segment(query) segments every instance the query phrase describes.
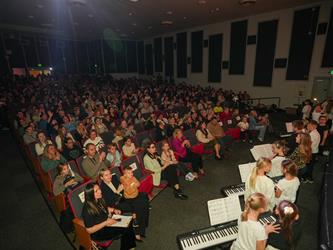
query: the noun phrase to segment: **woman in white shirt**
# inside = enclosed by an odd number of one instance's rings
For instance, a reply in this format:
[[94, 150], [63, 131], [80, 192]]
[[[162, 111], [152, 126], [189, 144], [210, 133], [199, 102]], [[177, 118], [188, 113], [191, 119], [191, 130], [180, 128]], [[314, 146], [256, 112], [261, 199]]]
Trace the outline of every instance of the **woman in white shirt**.
[[205, 150], [209, 150], [214, 149], [215, 153], [215, 156], [216, 160], [221, 160], [222, 158], [220, 153], [221, 149], [221, 146], [207, 128], [207, 126], [205, 122], [204, 121], [200, 123], [196, 132], [196, 137], [198, 141], [204, 144], [204, 146]]
[[275, 201], [278, 206], [281, 201], [286, 200], [294, 203], [296, 199], [298, 189], [300, 185], [300, 182], [297, 176], [297, 166], [292, 160], [288, 159], [287, 159], [283, 161], [282, 162], [281, 167], [282, 171], [284, 174], [284, 178], [280, 180], [279, 181], [276, 186], [275, 193], [276, 200]]
[[248, 197], [245, 204], [245, 208], [238, 223], [239, 226], [237, 238], [232, 245], [230, 249], [233, 250], [264, 250], [266, 246], [266, 243], [269, 233], [276, 232], [280, 229], [279, 225], [268, 224], [264, 226], [257, 220], [260, 214], [266, 211], [267, 207], [267, 201], [264, 194], [259, 193], [254, 193]]
[[279, 141], [275, 141], [272, 145], [273, 158], [271, 160], [272, 164], [272, 168], [270, 172], [267, 174], [269, 177], [273, 177], [282, 176], [283, 174], [283, 172], [281, 170], [281, 165], [282, 161], [286, 159], [285, 156], [285, 155], [288, 150], [286, 146], [286, 141], [282, 140], [277, 140]]
[[45, 147], [50, 144], [52, 144], [52, 141], [47, 139], [44, 132], [38, 132], [37, 137], [38, 141], [35, 145], [35, 151], [37, 155], [38, 156], [42, 156], [44, 152]]
[[275, 197], [274, 184], [272, 180], [268, 177], [265, 174], [271, 171], [272, 165], [271, 160], [267, 158], [262, 157], [260, 158], [259, 158], [256, 165], [253, 169], [251, 175], [250, 175], [245, 183], [245, 192], [244, 196], [245, 200], [252, 194], [258, 192], [264, 194], [267, 200], [268, 204], [268, 210], [272, 210], [275, 204]]

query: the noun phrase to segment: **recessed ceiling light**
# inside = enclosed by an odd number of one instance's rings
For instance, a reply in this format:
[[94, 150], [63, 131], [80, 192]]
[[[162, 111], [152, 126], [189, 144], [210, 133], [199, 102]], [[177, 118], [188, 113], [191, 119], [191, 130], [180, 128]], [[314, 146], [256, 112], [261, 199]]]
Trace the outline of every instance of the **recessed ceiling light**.
[[34, 16], [33, 15], [29, 15], [28, 18], [33, 19], [34, 19]]
[[220, 12], [220, 8], [218, 7], [214, 10], [218, 12], [219, 10]]
[[152, 29], [152, 26], [148, 26], [147, 29], [150, 30]]
[[92, 14], [88, 14], [89, 19], [90, 18], [93, 18], [95, 16]]
[[131, 16], [134, 14], [131, 12], [129, 12], [128, 15]]
[[132, 23], [132, 26], [137, 26], [137, 23]]
[[199, 0], [196, 2], [200, 5], [206, 4], [208, 2], [205, 0]]
[[172, 15], [174, 13], [171, 11], [166, 11], [167, 16], [168, 15]]
[[185, 20], [188, 18], [185, 16], [182, 18]]
[[211, 9], [210, 12], [210, 14], [213, 14], [215, 12], [214, 9]]
[[74, 4], [72, 5], [81, 6], [85, 6], [87, 2], [85, 1], [87, 0], [70, 0], [70, 3]]
[[129, 1], [134, 3], [139, 2], [139, 0], [129, 0]]
[[239, 4], [246, 7], [252, 5], [256, 3], [256, 0], [239, 0]]
[[132, 30], [131, 34], [135, 34], [134, 30], [133, 32]]
[[121, 37], [127, 37], [129, 35], [122, 33], [124, 34], [120, 34]]
[[169, 20], [163, 20], [165, 21], [161, 21], [161, 25], [168, 26], [172, 25], [173, 23], [173, 21]]
[[36, 7], [40, 9], [42, 9], [44, 6], [41, 4], [36, 4]]

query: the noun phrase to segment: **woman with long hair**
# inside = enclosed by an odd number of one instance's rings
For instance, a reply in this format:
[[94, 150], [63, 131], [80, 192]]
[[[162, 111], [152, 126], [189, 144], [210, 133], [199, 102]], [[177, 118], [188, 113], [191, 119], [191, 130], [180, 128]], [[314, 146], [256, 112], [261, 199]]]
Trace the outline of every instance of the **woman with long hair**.
[[270, 234], [269, 236], [267, 250], [292, 250], [296, 249], [296, 246], [300, 237], [302, 229], [300, 221], [299, 211], [296, 205], [289, 201], [283, 200], [277, 206], [274, 212], [277, 218], [277, 222], [281, 225], [281, 230], [279, 234]]
[[53, 169], [57, 167], [60, 163], [65, 163], [66, 161], [66, 160], [60, 153], [56, 148], [56, 146], [52, 144], [50, 144], [45, 147], [43, 155], [41, 159], [41, 163], [42, 169], [46, 172], [47, 172], [51, 169]]
[[87, 231], [90, 235], [93, 240], [102, 241], [115, 239], [121, 236], [121, 243], [120, 250], [128, 250], [133, 248], [136, 246], [135, 241], [135, 237], [134, 232], [131, 225], [127, 228], [115, 227], [110, 227], [114, 224], [118, 222], [111, 217], [115, 214], [116, 215], [121, 213], [121, 211], [117, 209], [113, 208], [107, 206], [102, 196], [102, 192], [98, 185], [93, 183], [89, 183], [85, 188], [84, 193], [85, 200], [82, 212], [82, 217]]
[[267, 158], [262, 157], [258, 159], [258, 160], [255, 167], [252, 170], [252, 172], [245, 183], [245, 192], [244, 197], [246, 201], [251, 194], [256, 193], [260, 193], [264, 194], [267, 200], [268, 208], [268, 209], [272, 210], [275, 204], [275, 200], [274, 183], [270, 178], [265, 175], [270, 172], [272, 165], [271, 160]]
[[241, 217], [238, 223], [239, 226], [237, 238], [230, 248], [232, 250], [264, 250], [266, 247], [267, 238], [270, 233], [276, 233], [280, 229], [278, 225], [268, 224], [264, 226], [258, 221], [259, 215], [267, 210], [267, 201], [265, 195], [258, 193], [253, 193], [246, 199], [244, 211], [242, 212]]
[[294, 151], [289, 157], [297, 165], [298, 171], [298, 176], [302, 178], [306, 173], [306, 165], [310, 162], [312, 155], [311, 142], [311, 138], [309, 134], [305, 133], [299, 133], [296, 138], [296, 142], [298, 145], [296, 149]]
[[63, 192], [67, 193], [68, 190], [72, 190], [73, 189], [78, 185], [83, 182], [83, 178], [77, 173], [73, 171], [70, 167], [68, 163], [60, 163], [57, 167], [57, 171], [58, 173], [54, 181], [53, 186], [53, 191], [54, 195], [58, 195]]
[[198, 141], [204, 144], [205, 151], [206, 150], [212, 150], [212, 148], [215, 152], [215, 159], [217, 160], [221, 160], [222, 158], [220, 153], [221, 149], [221, 146], [215, 138], [207, 128], [206, 122], [205, 121], [201, 121], [196, 131], [196, 137]]
[[60, 128], [58, 130], [58, 134], [55, 138], [56, 146], [57, 144], [57, 149], [62, 152], [64, 149], [65, 140], [68, 138], [72, 139], [75, 143], [75, 140], [71, 133], [67, 131], [67, 130], [64, 126], [60, 126]]
[[268, 174], [268, 176], [272, 177], [281, 176], [283, 175], [283, 172], [281, 172], [281, 165], [282, 161], [286, 159], [285, 157], [287, 150], [288, 152], [286, 141], [282, 140], [278, 140], [278, 141], [273, 142], [272, 147], [273, 158], [271, 158], [272, 165], [272, 169], [271, 170]]

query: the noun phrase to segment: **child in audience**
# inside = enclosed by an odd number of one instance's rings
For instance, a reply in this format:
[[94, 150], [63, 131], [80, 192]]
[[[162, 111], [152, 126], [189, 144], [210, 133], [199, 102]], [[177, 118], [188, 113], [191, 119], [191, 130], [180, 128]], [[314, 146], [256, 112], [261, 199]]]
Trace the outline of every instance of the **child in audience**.
[[304, 105], [302, 111], [302, 117], [303, 121], [305, 119], [309, 119], [310, 117], [312, 107], [311, 106], [310, 100], [306, 100], [304, 103]]
[[289, 154], [293, 152], [296, 148], [297, 147], [296, 138], [299, 133], [305, 132], [303, 120], [296, 120], [292, 122], [293, 130], [293, 134], [289, 137], [287, 139], [287, 143], [289, 150], [288, 149]]
[[255, 167], [253, 169], [251, 175], [250, 175], [245, 183], [245, 192], [244, 196], [245, 200], [252, 194], [258, 192], [264, 194], [267, 200], [268, 209], [272, 210], [275, 204], [275, 197], [274, 184], [272, 180], [268, 177], [265, 175], [271, 171], [272, 165], [271, 160], [267, 158], [262, 157], [258, 159], [258, 160]]
[[108, 152], [106, 158], [110, 163], [111, 167], [119, 167], [121, 163], [121, 156], [118, 150], [117, 149], [117, 145], [114, 143], [112, 143], [108, 145]]
[[123, 154], [127, 157], [135, 156], [138, 152], [139, 150], [132, 141], [131, 137], [125, 137], [124, 140], [125, 143], [124, 144], [122, 147]]
[[[120, 182], [123, 186], [123, 196], [127, 201], [131, 201], [135, 202], [135, 200], [139, 195], [139, 190], [140, 182], [134, 177], [132, 168], [130, 166], [126, 166], [123, 173], [123, 176], [120, 177]], [[133, 213], [133, 227], [136, 228], [139, 226], [137, 221], [136, 218], [136, 213]], [[140, 235], [136, 233], [136, 237], [135, 235], [137, 241], [141, 241]], [[133, 205], [132, 204], [132, 209], [135, 209]]]
[[299, 188], [300, 182], [297, 176], [297, 166], [292, 160], [288, 159], [285, 160], [281, 162], [281, 169], [284, 175], [284, 178], [280, 180], [279, 181], [276, 186], [275, 193], [276, 201], [276, 205], [280, 205], [279, 204], [281, 201], [286, 200], [291, 202], [295, 202], [298, 188]]
[[319, 117], [323, 114], [322, 111], [320, 103], [319, 105], [318, 103], [315, 107], [313, 112], [312, 113], [312, 120], [316, 121], [318, 124], [319, 120]]
[[272, 168], [270, 172], [269, 171], [268, 176], [273, 177], [282, 176], [283, 174], [283, 172], [281, 170], [281, 164], [284, 159], [285, 161], [285, 154], [287, 150], [286, 146], [286, 142], [283, 140], [277, 140], [279, 141], [275, 141], [272, 145], [272, 151], [274, 155], [272, 159], [271, 160], [272, 164]]
[[309, 163], [306, 168], [307, 168], [305, 178], [306, 178], [305, 182], [312, 183], [313, 183], [313, 170], [314, 164], [315, 164], [317, 159], [316, 159], [319, 152], [319, 145], [321, 140], [319, 132], [317, 130], [318, 123], [316, 121], [312, 120], [308, 123], [307, 127], [309, 134], [311, 138], [311, 146], [312, 154], [311, 159]]
[[252, 193], [246, 200], [244, 211], [241, 215], [241, 217], [238, 223], [239, 226], [237, 238], [232, 245], [230, 249], [233, 250], [263, 250], [266, 248], [266, 244], [268, 237], [269, 233], [277, 233], [281, 226], [270, 224], [263, 225], [257, 220], [260, 214], [266, 211], [267, 207], [267, 201], [264, 195], [260, 193]]
[[289, 201], [284, 200], [280, 202], [274, 212], [278, 218], [278, 222], [281, 226], [281, 231], [278, 233], [269, 234], [266, 250], [276, 250], [278, 249], [283, 250], [296, 249], [297, 244], [301, 235], [302, 230], [302, 226], [300, 222], [298, 209], [296, 205]]
[[237, 125], [241, 130], [240, 134], [240, 138], [244, 143], [249, 137], [248, 131], [249, 127], [248, 118], [245, 114], [244, 116], [242, 116], [240, 123], [239, 121]]

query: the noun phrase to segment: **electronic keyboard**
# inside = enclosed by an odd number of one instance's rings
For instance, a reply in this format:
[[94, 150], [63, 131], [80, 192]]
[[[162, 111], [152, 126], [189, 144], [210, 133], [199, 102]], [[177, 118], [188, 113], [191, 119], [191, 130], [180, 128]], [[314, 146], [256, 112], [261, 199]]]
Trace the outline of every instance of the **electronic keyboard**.
[[[216, 225], [201, 229], [178, 235], [177, 240], [178, 245], [181, 250], [194, 250], [203, 249], [232, 242], [237, 238], [238, 232], [238, 227], [237, 220], [233, 220], [233, 221]], [[275, 223], [276, 220], [274, 216], [272, 216], [270, 212], [266, 212], [260, 216], [259, 221], [263, 225], [266, 223]]]

